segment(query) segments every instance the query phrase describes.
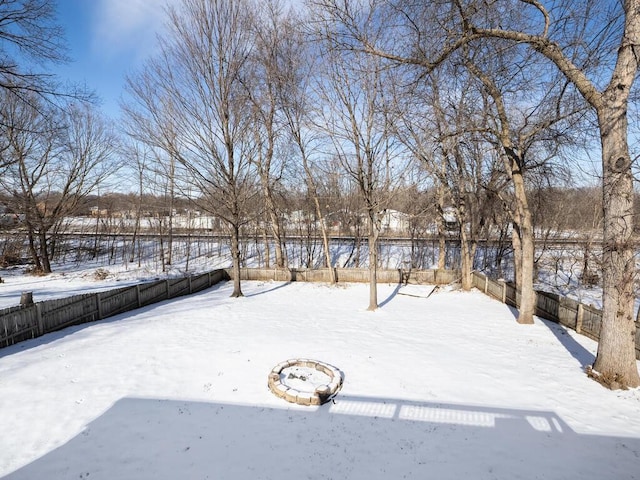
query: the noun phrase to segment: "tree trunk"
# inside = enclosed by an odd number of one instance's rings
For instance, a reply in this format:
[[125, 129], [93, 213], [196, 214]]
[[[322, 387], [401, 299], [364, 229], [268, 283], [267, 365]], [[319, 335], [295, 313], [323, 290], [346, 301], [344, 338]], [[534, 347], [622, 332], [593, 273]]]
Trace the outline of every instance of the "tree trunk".
[[445, 197], [444, 199], [445, 192], [444, 186], [439, 182], [437, 191], [438, 199], [437, 207], [438, 207], [437, 223], [438, 245], [439, 246], [438, 253], [438, 263], [437, 268], [441, 270], [446, 268], [446, 247], [445, 230], [444, 207]]
[[42, 265], [38, 253], [35, 242], [35, 234], [29, 225], [28, 238], [28, 242], [30, 255], [34, 264], [35, 270], [42, 273]]
[[[535, 310], [535, 292], [533, 288], [534, 262], [534, 248], [533, 227], [530, 209], [529, 209], [523, 177], [518, 168], [513, 168], [512, 178], [516, 203], [517, 215], [519, 222], [518, 229], [521, 242], [522, 252], [522, 257], [521, 272], [519, 286], [521, 297], [517, 322], [523, 324], [533, 324], [533, 317]], [[513, 167], [516, 167], [515, 161], [512, 160]]]
[[264, 248], [264, 265], [266, 269], [270, 268], [270, 262], [271, 264], [270, 255], [270, 244], [269, 239], [267, 233], [266, 224], [262, 229], [263, 240]]
[[634, 219], [633, 192], [633, 180], [627, 138], [626, 102], [603, 102], [605, 106], [598, 111], [599, 126], [601, 135], [603, 163], [603, 197], [604, 213], [603, 248], [603, 315], [597, 355], [593, 368], [596, 372], [598, 380], [613, 389], [640, 386], [640, 382], [635, 355], [634, 292], [635, 262], [632, 238]]
[[40, 231], [37, 233], [38, 243], [38, 254], [40, 261], [40, 269], [41, 273], [47, 274], [52, 272], [50, 260], [49, 252], [47, 248], [47, 237], [46, 232]]
[[463, 291], [470, 291], [472, 287], [472, 269], [473, 261], [471, 257], [471, 250], [464, 223], [463, 225], [461, 222], [460, 229], [461, 269], [461, 285]]
[[234, 288], [231, 297], [235, 298], [244, 296], [241, 290], [240, 269], [240, 253], [239, 242], [240, 234], [238, 225], [231, 225], [232, 234], [231, 235], [231, 244], [232, 264], [234, 284]]
[[329, 246], [329, 241], [327, 232], [327, 228], [322, 213], [317, 195], [314, 190], [314, 201], [316, 212], [317, 217], [321, 227], [321, 232], [323, 241], [323, 245], [325, 260], [325, 267], [329, 269], [330, 273], [331, 283], [336, 283], [335, 273], [331, 263], [331, 254]]
[[522, 269], [522, 244], [521, 237], [518, 224], [515, 220], [512, 223], [511, 240], [513, 253], [514, 279], [514, 283], [517, 290], [521, 289]]
[[367, 310], [374, 311], [378, 309], [377, 290], [377, 275], [378, 253], [378, 249], [379, 223], [377, 217], [377, 213], [373, 211], [369, 211], [369, 233], [368, 237], [369, 259], [369, 305]]

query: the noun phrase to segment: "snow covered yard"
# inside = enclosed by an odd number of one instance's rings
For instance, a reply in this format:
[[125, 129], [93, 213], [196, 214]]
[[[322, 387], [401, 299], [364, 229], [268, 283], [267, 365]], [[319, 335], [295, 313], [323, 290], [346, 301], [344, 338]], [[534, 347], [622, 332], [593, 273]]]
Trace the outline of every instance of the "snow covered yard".
[[[541, 319], [532, 326], [518, 325], [510, 308], [479, 293], [437, 291], [428, 298], [398, 294], [396, 285], [380, 285], [381, 310], [367, 313], [367, 285], [330, 286], [304, 283], [244, 282], [245, 299], [230, 299], [230, 284], [92, 324], [72, 328], [0, 350], [0, 477], [10, 479], [246, 479], [301, 478], [568, 479], [640, 479], [640, 390], [610, 392], [587, 378], [582, 369], [594, 359], [596, 343]], [[345, 373], [344, 386], [334, 401], [320, 407], [302, 407], [276, 398], [267, 388], [267, 374], [278, 362], [297, 357], [316, 359], [334, 365]]]

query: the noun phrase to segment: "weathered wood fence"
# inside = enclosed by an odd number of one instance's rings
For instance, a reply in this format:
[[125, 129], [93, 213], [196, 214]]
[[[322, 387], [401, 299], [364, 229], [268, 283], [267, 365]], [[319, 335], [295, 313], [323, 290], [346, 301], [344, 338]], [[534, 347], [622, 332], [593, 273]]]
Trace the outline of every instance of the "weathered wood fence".
[[[201, 291], [223, 280], [233, 278], [231, 269], [222, 269], [198, 275], [162, 280], [97, 293], [80, 295], [59, 299], [43, 301], [28, 305], [22, 305], [0, 310], [0, 348], [71, 326], [99, 320], [158, 302]], [[265, 269], [243, 268], [241, 272], [241, 280], [331, 282], [331, 275], [329, 269], [308, 270], [304, 269]], [[425, 271], [379, 270], [378, 275], [378, 283], [398, 283], [410, 280], [420, 283], [443, 284], [449, 283], [457, 277], [456, 271]], [[368, 269], [333, 269], [339, 282], [369, 282]]]
[[[161, 301], [198, 292], [233, 277], [231, 269], [222, 269], [197, 275], [156, 281], [92, 294], [87, 294], [17, 306], [0, 310], [0, 348], [71, 326], [102, 319]], [[602, 318], [601, 310], [559, 295], [541, 291], [536, 291], [536, 315], [559, 323], [597, 341], [599, 337]], [[285, 269], [241, 268], [241, 280], [323, 282], [331, 282], [331, 271], [327, 269]], [[378, 283], [413, 283], [442, 285], [458, 281], [461, 273], [456, 270], [378, 270]], [[520, 294], [511, 283], [493, 280], [479, 272], [473, 272], [473, 285], [486, 294], [508, 305], [518, 308], [520, 301]], [[335, 268], [333, 273], [338, 282], [369, 282], [369, 269], [347, 269]], [[636, 319], [636, 357], [640, 360], [640, 321]]]
[[[583, 304], [577, 301], [560, 295], [542, 291], [536, 291], [536, 315], [561, 324], [596, 341], [599, 340], [602, 317], [602, 310]], [[520, 294], [512, 283], [493, 280], [479, 272], [473, 272], [473, 285], [486, 294], [508, 305], [518, 308], [520, 303]], [[640, 319], [636, 319], [636, 358], [640, 360]]]
[[71, 326], [99, 320], [165, 300], [198, 292], [212, 286], [228, 277], [224, 269], [186, 277], [161, 280], [90, 294], [83, 294], [65, 298], [44, 301], [0, 310], [0, 347], [11, 345], [21, 341], [33, 338]]
[[[289, 281], [310, 282], [331, 282], [331, 272], [329, 268], [313, 269], [293, 269], [241, 268], [240, 273], [241, 280], [270, 281], [268, 280], [291, 282]], [[460, 278], [459, 270], [411, 270], [393, 269], [391, 270], [377, 270], [377, 283], [405, 283], [409, 281], [415, 283], [441, 285], [450, 283]], [[369, 270], [364, 268], [334, 268], [333, 271], [337, 282], [350, 283], [369, 283]], [[234, 276], [231, 269], [224, 270], [230, 279]]]

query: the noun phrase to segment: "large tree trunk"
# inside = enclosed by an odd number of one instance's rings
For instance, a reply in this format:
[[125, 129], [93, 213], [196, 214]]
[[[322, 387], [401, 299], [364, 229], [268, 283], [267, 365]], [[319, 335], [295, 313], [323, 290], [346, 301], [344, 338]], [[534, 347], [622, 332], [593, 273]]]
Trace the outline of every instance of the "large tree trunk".
[[603, 166], [603, 197], [604, 213], [603, 248], [603, 316], [596, 360], [593, 367], [599, 380], [611, 388], [638, 387], [640, 383], [635, 355], [634, 293], [633, 289], [635, 273], [634, 246], [632, 240], [634, 218], [633, 198], [634, 194], [632, 172], [627, 140], [626, 102], [606, 99], [603, 107], [598, 112], [602, 146]]
[[232, 263], [234, 287], [231, 297], [237, 298], [244, 296], [241, 290], [240, 269], [240, 255], [239, 240], [240, 234], [238, 225], [231, 225], [231, 245]]
[[42, 273], [48, 274], [52, 272], [49, 252], [47, 246], [47, 236], [46, 232], [41, 232], [38, 234], [39, 240], [39, 246], [40, 254], [42, 265]]
[[[527, 199], [523, 176], [519, 173], [519, 169], [513, 168], [512, 180], [514, 185], [514, 191], [516, 203], [517, 215], [519, 222], [518, 228], [520, 236], [522, 251], [520, 279], [519, 285], [521, 296], [517, 321], [522, 324], [533, 324], [533, 317], [535, 310], [536, 295], [533, 287], [534, 267], [534, 248], [533, 225], [530, 211]], [[513, 167], [517, 166], [512, 159]]]

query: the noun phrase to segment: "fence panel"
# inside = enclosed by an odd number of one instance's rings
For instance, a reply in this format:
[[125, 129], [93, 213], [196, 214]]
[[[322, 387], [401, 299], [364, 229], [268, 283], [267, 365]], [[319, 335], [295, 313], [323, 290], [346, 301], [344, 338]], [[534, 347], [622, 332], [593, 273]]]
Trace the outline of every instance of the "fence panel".
[[342, 282], [365, 283], [369, 281], [369, 274], [368, 269], [353, 269], [337, 268], [336, 270], [338, 282]]
[[207, 273], [203, 273], [205, 274], [195, 275], [191, 277], [191, 289], [192, 293], [196, 293], [209, 287], [210, 285], [209, 280], [211, 276]]
[[190, 293], [189, 288], [190, 290], [189, 277], [182, 277], [184, 278], [172, 279], [167, 280], [168, 290], [168, 297], [171, 298], [177, 298], [175, 297], [186, 295]]
[[487, 277], [484, 275], [478, 272], [474, 271], [472, 274], [472, 286], [486, 293], [485, 291], [485, 287], [487, 282]]
[[558, 322], [563, 325], [575, 330], [577, 326], [578, 308], [579, 302], [569, 298], [565, 297], [559, 297], [558, 318]]
[[506, 293], [505, 298], [505, 302], [506, 304], [516, 308], [519, 304], [519, 294], [516, 289], [514, 285], [510, 283], [505, 283], [505, 289]]
[[140, 306], [144, 306], [168, 299], [167, 290], [167, 285], [166, 280], [159, 280], [154, 282], [142, 284], [138, 286], [139, 296], [139, 302]]
[[436, 270], [414, 270], [403, 273], [403, 280], [406, 279], [407, 283], [428, 284], [436, 284]]
[[559, 295], [546, 292], [538, 292], [536, 300], [536, 315], [544, 317], [557, 322], [560, 318], [559, 307], [560, 309], [560, 299]]
[[53, 332], [71, 326], [97, 320], [99, 317], [99, 312], [95, 294], [84, 294], [40, 303], [42, 328], [44, 332]]
[[34, 304], [27, 306], [18, 306], [5, 309], [0, 312], [0, 347], [7, 346], [26, 340], [37, 337], [39, 333], [38, 323], [37, 308]]
[[595, 308], [584, 305], [583, 308], [583, 317], [581, 333], [597, 341], [599, 338], [602, 319], [602, 312]]
[[131, 287], [124, 287], [119, 289], [106, 292], [98, 293], [99, 310], [102, 318], [104, 318], [126, 312], [133, 309], [138, 308], [138, 286], [133, 286]]

